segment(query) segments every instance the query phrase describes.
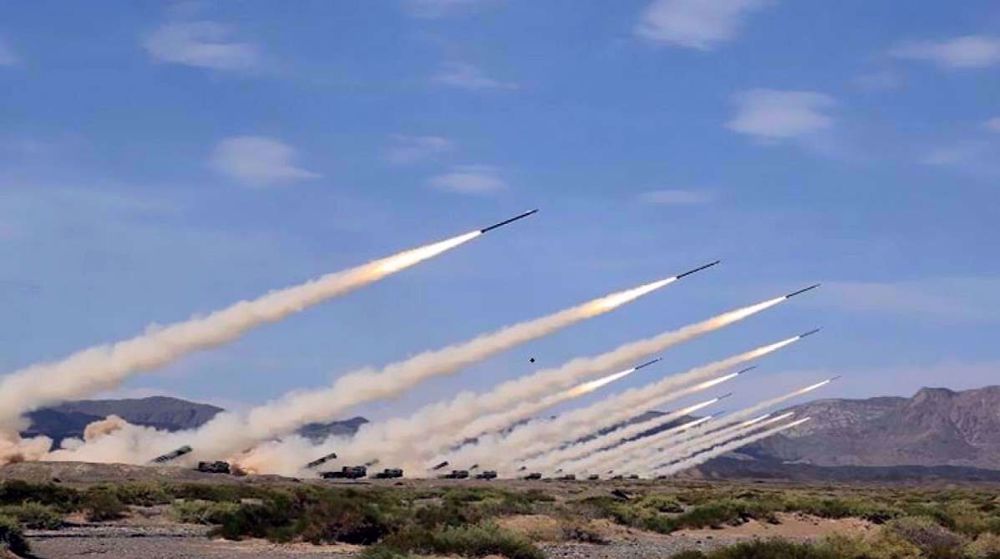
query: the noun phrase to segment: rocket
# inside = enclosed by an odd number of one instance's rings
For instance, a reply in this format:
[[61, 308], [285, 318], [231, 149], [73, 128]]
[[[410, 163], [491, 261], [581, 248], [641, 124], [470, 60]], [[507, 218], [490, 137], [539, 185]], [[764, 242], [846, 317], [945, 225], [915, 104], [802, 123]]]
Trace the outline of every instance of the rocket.
[[814, 334], [820, 331], [821, 330], [820, 328], [816, 328], [816, 329], [811, 330], [798, 336], [800, 339]]
[[313, 469], [317, 468], [330, 461], [338, 458], [337, 454], [335, 453], [330, 453], [310, 462], [304, 466], [305, 469]]
[[787, 299], [819, 287], [821, 285], [818, 283], [796, 291], [789, 294], [784, 297]]
[[720, 260], [717, 260], [698, 267], [683, 273], [676, 276], [676, 279], [680, 279], [697, 272], [714, 266], [720, 263]]
[[636, 366], [634, 368], [636, 371], [656, 363], [662, 360], [662, 358], [658, 358], [654, 359]]
[[516, 221], [537, 213], [540, 210], [534, 209], [529, 211], [508, 219], [487, 227], [480, 229], [480, 233], [486, 233], [493, 230]]

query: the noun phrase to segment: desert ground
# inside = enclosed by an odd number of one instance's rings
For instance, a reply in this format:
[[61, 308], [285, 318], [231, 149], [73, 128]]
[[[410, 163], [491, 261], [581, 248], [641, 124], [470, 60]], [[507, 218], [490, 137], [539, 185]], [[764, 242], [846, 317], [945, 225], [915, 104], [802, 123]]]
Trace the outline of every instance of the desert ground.
[[885, 540], [888, 528], [912, 518], [935, 518], [944, 532], [934, 534], [970, 551], [954, 557], [978, 557], [976, 550], [994, 543], [1000, 523], [1000, 487], [988, 484], [819, 484], [701, 480], [539, 481], [509, 480], [370, 480], [335, 482], [263, 476], [238, 477], [200, 473], [181, 468], [69, 463], [19, 463], [0, 468], [0, 516], [16, 519], [27, 547], [20, 555], [54, 559], [143, 557], [153, 559], [221, 558], [345, 558], [483, 556], [617, 559], [671, 557], [681, 552], [710, 554], [753, 542], [854, 545]]

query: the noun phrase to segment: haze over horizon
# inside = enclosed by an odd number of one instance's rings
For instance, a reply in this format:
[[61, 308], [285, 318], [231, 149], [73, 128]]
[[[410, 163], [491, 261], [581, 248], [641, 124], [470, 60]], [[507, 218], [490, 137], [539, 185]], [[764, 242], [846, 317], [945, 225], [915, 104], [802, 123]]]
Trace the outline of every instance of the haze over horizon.
[[[385, 364], [717, 259], [724, 262], [621, 309], [492, 358], [454, 377], [431, 380], [398, 399], [367, 404], [347, 414], [377, 418], [402, 414], [465, 389], [483, 388], [820, 281], [823, 288], [664, 354], [664, 360], [611, 386], [613, 392], [820, 326], [823, 333], [760, 361], [758, 369], [730, 387], [739, 406], [833, 375], [844, 375], [815, 398], [910, 395], [922, 386], [972, 388], [1000, 382], [1000, 262], [995, 258], [1000, 212], [1000, 6], [987, 2], [911, 2], [906, 9], [851, 0], [828, 5], [740, 0], [717, 13], [702, 13], [686, 0], [633, 1], [610, 4], [508, 0], [405, 0], [379, 3], [302, 3], [294, 12], [266, 2], [7, 4], [0, 12], [0, 353], [0, 374], [212, 310], [320, 275], [486, 225], [538, 206], [539, 214], [374, 285], [127, 383], [115, 396], [165, 394], [241, 408], [298, 388], [324, 386], [341, 372]], [[582, 400], [606, 398], [607, 388]]]

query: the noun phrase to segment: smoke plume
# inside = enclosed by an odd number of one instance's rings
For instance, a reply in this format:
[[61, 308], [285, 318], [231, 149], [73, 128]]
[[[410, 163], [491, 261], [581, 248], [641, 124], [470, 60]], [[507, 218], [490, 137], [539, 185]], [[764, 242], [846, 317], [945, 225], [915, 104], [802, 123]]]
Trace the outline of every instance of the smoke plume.
[[[662, 404], [665, 398], [669, 401], [712, 386], [718, 383], [706, 379], [721, 372], [735, 367], [791, 344], [802, 337], [798, 336], [764, 346], [706, 365], [685, 372], [642, 387], [629, 390], [586, 407], [571, 411], [553, 419], [536, 420], [515, 428], [507, 436], [483, 438], [475, 444], [460, 449], [456, 454], [472, 454], [476, 456], [475, 460], [509, 462], [514, 459], [528, 457], [556, 448], [564, 443], [571, 442], [628, 419], [636, 409], [648, 409], [651, 403]], [[691, 383], [700, 383], [688, 389], [680, 390]]]
[[669, 476], [704, 463], [711, 459], [781, 432], [795, 427], [809, 421], [810, 416], [760, 433], [735, 440], [703, 453], [651, 473], [655, 475]]
[[[399, 418], [364, 426], [355, 439], [355, 444], [363, 448], [361, 455], [403, 457], [419, 456], [426, 461], [456, 443], [481, 434], [481, 425], [470, 426], [477, 418], [514, 408], [522, 403], [537, 400], [555, 392], [569, 388], [581, 380], [622, 368], [673, 346], [690, 340], [741, 320], [784, 301], [787, 297], [779, 297], [753, 305], [727, 312], [707, 320], [642, 340], [625, 344], [611, 351], [595, 356], [574, 359], [556, 368], [542, 370], [501, 384], [488, 393], [482, 394], [463, 392], [450, 400], [426, 406], [407, 418]], [[525, 418], [513, 414], [503, 417], [507, 423], [495, 427], [502, 428], [517, 420]]]
[[117, 386], [131, 375], [164, 366], [190, 353], [222, 345], [263, 324], [275, 322], [333, 297], [345, 294], [463, 244], [480, 235], [480, 231], [474, 231], [442, 241], [406, 251], [348, 270], [323, 276], [300, 285], [271, 292], [257, 299], [239, 302], [225, 309], [167, 326], [150, 326], [145, 333], [128, 340], [82, 350], [60, 361], [33, 365], [7, 375], [0, 382], [0, 431], [13, 433], [25, 426], [19, 418], [24, 414], [43, 406], [78, 398]]

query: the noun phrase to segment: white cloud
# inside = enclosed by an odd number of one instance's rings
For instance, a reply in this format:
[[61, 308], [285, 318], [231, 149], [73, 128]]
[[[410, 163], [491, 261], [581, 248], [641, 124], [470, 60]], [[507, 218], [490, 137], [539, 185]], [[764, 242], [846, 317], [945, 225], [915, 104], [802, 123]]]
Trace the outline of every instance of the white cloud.
[[393, 164], [399, 165], [415, 163], [452, 150], [455, 146], [449, 139], [437, 136], [412, 136], [396, 134], [392, 136], [392, 144], [386, 149], [385, 159]]
[[860, 89], [867, 91], [886, 91], [899, 88], [903, 83], [901, 76], [893, 71], [886, 70], [868, 73], [857, 76], [853, 79], [853, 83]]
[[415, 17], [426, 18], [431, 19], [444, 17], [455, 14], [470, 11], [485, 5], [495, 3], [497, 0], [403, 0], [402, 4], [407, 13]]
[[490, 77], [477, 67], [468, 63], [456, 62], [451, 62], [443, 65], [437, 74], [433, 76], [432, 80], [437, 83], [454, 87], [472, 90], [493, 89], [518, 89], [517, 83], [502, 81]]
[[0, 66], [13, 66], [19, 62], [19, 58], [4, 40], [0, 37]]
[[921, 163], [934, 166], [952, 168], [965, 173], [978, 176], [995, 177], [1000, 174], [1000, 150], [996, 144], [979, 140], [966, 140], [955, 143], [934, 148], [923, 156]]
[[894, 48], [890, 51], [891, 55], [900, 58], [925, 61], [934, 63], [944, 67], [965, 69], [982, 68], [1000, 64], [1000, 38], [996, 37], [973, 35], [969, 35], [941, 41], [926, 41], [905, 43]]
[[964, 143], [961, 144], [936, 148], [927, 153], [922, 160], [923, 164], [942, 166], [950, 166], [966, 164], [975, 160], [982, 154], [986, 144], [974, 143]]
[[988, 130], [995, 132], [1000, 132], [1000, 117], [996, 117], [988, 120], [983, 123], [984, 127]]
[[751, 12], [764, 6], [769, 2], [762, 0], [654, 0], [644, 11], [634, 32], [640, 37], [655, 42], [703, 50], [710, 50], [719, 44], [734, 38], [744, 18]]
[[643, 192], [638, 197], [639, 201], [651, 205], [681, 205], [686, 206], [707, 204], [713, 202], [716, 198], [715, 194], [707, 191], [693, 190], [664, 189]]
[[506, 189], [508, 184], [499, 176], [498, 169], [492, 166], [480, 165], [456, 166], [450, 172], [433, 177], [428, 181], [429, 185], [434, 188], [457, 193], [481, 195], [494, 193]]
[[822, 297], [817, 300], [838, 309], [865, 312], [881, 312], [895, 314], [932, 317], [940, 319], [970, 321], [993, 321], [1000, 320], [994, 309], [1000, 308], [1000, 278], [986, 277], [957, 277], [953, 278], [936, 278], [898, 282], [828, 282], [824, 284]]
[[792, 139], [812, 134], [830, 128], [833, 124], [833, 119], [826, 113], [836, 104], [832, 97], [816, 92], [761, 89], [754, 89], [737, 94], [734, 98], [736, 113], [726, 126], [733, 131], [771, 141]]
[[197, 21], [195, 22], [173, 23], [165, 24], [144, 39], [143, 45], [151, 57], [159, 61], [218, 70], [249, 70], [259, 63], [259, 51], [255, 45], [245, 42], [238, 42], [231, 39], [233, 30], [231, 26], [209, 21]]
[[224, 139], [215, 146], [210, 158], [210, 165], [218, 172], [249, 186], [260, 187], [282, 184], [319, 177], [319, 174], [301, 168], [295, 165], [296, 153], [294, 148], [275, 139], [259, 136], [239, 136]]

